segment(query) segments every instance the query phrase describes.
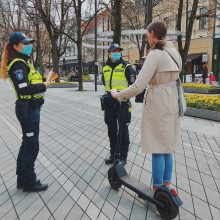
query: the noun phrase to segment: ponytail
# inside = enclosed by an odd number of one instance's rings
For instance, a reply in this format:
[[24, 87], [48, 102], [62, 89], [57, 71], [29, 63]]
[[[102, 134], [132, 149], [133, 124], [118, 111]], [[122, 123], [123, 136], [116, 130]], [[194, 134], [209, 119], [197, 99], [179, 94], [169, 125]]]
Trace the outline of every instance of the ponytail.
[[2, 55], [1, 63], [1, 67], [0, 71], [1, 75], [4, 80], [7, 78], [7, 65], [9, 57], [8, 44], [9, 43], [7, 43], [4, 48]]
[[160, 40], [155, 44], [154, 48], [157, 49], [163, 50], [164, 46], [165, 46], [166, 42], [165, 40]]
[[7, 67], [9, 60], [13, 58], [14, 54], [14, 51], [13, 46], [8, 43], [7, 43], [4, 48], [2, 55], [1, 64], [0, 73], [3, 79], [5, 80], [7, 77]]

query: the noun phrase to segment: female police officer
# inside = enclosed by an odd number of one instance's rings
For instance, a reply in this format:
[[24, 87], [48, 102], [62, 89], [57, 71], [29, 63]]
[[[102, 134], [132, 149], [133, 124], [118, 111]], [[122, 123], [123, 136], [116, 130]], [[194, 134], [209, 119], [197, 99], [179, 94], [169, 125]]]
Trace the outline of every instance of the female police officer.
[[42, 184], [37, 178], [34, 169], [35, 161], [37, 157], [39, 149], [39, 132], [40, 112], [40, 108], [44, 101], [43, 94], [46, 90], [48, 83], [44, 83], [40, 74], [32, 65], [29, 61], [28, 61], [32, 52], [33, 45], [31, 44], [34, 40], [29, 38], [20, 32], [14, 32], [10, 37], [9, 41], [5, 46], [2, 57], [1, 72], [3, 79], [5, 79], [8, 73], [10, 79], [14, 87], [17, 98], [15, 112], [16, 110], [16, 115], [21, 125], [23, 137], [22, 138], [22, 142], [17, 160], [17, 168], [16, 172], [17, 176], [17, 188], [23, 188], [23, 191], [30, 192], [35, 192], [47, 190], [48, 184]]

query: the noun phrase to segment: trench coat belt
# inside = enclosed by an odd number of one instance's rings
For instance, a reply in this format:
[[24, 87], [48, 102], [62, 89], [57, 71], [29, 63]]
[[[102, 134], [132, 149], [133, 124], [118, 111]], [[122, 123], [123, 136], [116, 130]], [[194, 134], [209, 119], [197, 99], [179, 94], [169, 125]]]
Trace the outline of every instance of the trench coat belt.
[[148, 88], [155, 87], [173, 87], [177, 86], [176, 80], [175, 82], [172, 82], [168, 84], [150, 84], [149, 83]]

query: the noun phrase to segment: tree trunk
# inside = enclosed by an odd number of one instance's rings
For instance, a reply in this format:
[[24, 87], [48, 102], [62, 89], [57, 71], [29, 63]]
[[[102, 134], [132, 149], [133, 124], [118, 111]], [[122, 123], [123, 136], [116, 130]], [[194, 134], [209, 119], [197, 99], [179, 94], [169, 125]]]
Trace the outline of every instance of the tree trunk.
[[[56, 45], [57, 40], [53, 40], [52, 45], [51, 53], [52, 53], [53, 71], [59, 75], [58, 72], [59, 74], [59, 53], [58, 49], [57, 44]], [[58, 77], [57, 82], [59, 82], [59, 78]]]
[[142, 35], [142, 41], [141, 46], [141, 50], [139, 51], [140, 59], [143, 57], [144, 57], [145, 50], [147, 42], [146, 37], [147, 39], [146, 35]]
[[83, 91], [83, 87], [82, 74], [82, 44], [81, 27], [81, 16], [82, 4], [80, 0], [78, 0], [78, 9], [76, 10], [77, 14], [76, 12], [77, 28], [77, 46], [78, 54], [77, 52], [78, 64], [78, 89], [79, 91]]
[[78, 60], [78, 89], [79, 91], [83, 91], [83, 87], [82, 74], [82, 45], [81, 34], [79, 37], [77, 46], [78, 52], [77, 56]]
[[43, 69], [42, 54], [41, 46], [40, 37], [40, 33], [39, 24], [37, 23], [35, 24], [36, 28], [36, 57], [34, 65], [35, 63], [35, 67], [39, 67], [41, 71], [41, 73], [43, 73]]
[[122, 5], [122, 0], [115, 0], [113, 1], [112, 14], [112, 18], [113, 34], [114, 32], [113, 38], [113, 42], [119, 44], [120, 46], [121, 40], [121, 21], [122, 17], [121, 19]]
[[[182, 37], [183, 36], [178, 36], [178, 47], [180, 55], [181, 55], [183, 67], [182, 66], [182, 71], [180, 75], [181, 80], [183, 80], [183, 75], [186, 74], [187, 66], [187, 57], [190, 45], [191, 39], [192, 34], [193, 26], [196, 16], [196, 14], [198, 7], [199, 0], [194, 0], [193, 3], [190, 17], [189, 18], [188, 26], [186, 29], [185, 44], [183, 48]], [[177, 26], [177, 30], [181, 32], [183, 32], [182, 27], [182, 22], [183, 4], [183, 0], [180, 0], [179, 3], [178, 13]]]

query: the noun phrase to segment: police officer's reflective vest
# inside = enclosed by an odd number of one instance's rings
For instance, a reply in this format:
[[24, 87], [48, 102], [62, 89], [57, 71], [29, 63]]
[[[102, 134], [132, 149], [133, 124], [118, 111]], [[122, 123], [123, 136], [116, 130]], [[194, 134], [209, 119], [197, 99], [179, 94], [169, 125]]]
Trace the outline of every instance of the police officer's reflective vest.
[[105, 90], [106, 92], [109, 91], [114, 88], [118, 90], [119, 91], [127, 88], [128, 86], [128, 82], [125, 76], [125, 71], [127, 67], [131, 65], [132, 64], [126, 64], [120, 63], [120, 64], [116, 66], [114, 70], [109, 66], [107, 65], [103, 67], [103, 73], [105, 84]]
[[[30, 84], [36, 84], [43, 83], [42, 77], [41, 75], [34, 67], [30, 62], [26, 62], [25, 60], [17, 58], [16, 58], [10, 62], [8, 66], [8, 73], [11, 67], [15, 62], [20, 61], [24, 62], [29, 68], [30, 70], [28, 74], [28, 80]], [[40, 94], [28, 95], [19, 95], [20, 99], [28, 99], [35, 98], [39, 99], [43, 98], [44, 94], [45, 93], [38, 93]], [[15, 92], [17, 96], [18, 99], [18, 95], [14, 87]], [[11, 79], [10, 80], [12, 83]]]

